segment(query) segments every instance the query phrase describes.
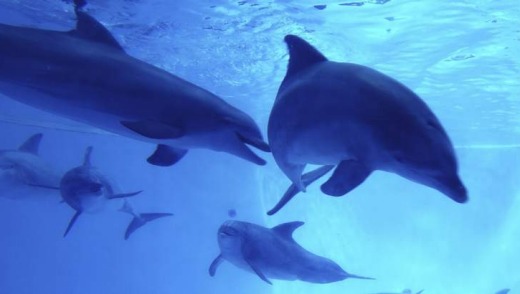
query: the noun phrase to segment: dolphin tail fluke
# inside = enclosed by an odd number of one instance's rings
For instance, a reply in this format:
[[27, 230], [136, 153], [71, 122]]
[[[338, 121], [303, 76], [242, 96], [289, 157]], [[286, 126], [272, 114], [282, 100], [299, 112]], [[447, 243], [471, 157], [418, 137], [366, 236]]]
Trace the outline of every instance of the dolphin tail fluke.
[[358, 279], [371, 280], [375, 280], [375, 278], [368, 277], [362, 276], [346, 273], [346, 277], [347, 279], [351, 278]]
[[[266, 213], [269, 215], [273, 215], [281, 209], [296, 195], [301, 191], [295, 184], [291, 184], [284, 194], [280, 200], [271, 210]], [[329, 172], [329, 171], [335, 167], [332, 165], [326, 165], [321, 167], [302, 175], [302, 184], [306, 187]]]
[[81, 211], [78, 210], [74, 215], [70, 221], [63, 236], [64, 237], [66, 237], [69, 232], [76, 221], [81, 214]]
[[127, 240], [135, 231], [149, 222], [157, 219], [169, 216], [173, 216], [173, 214], [171, 213], [142, 213], [138, 215], [135, 215], [134, 217], [128, 226], [126, 231], [125, 234], [125, 240]]
[[123, 193], [108, 195], [107, 198], [109, 199], [113, 199], [126, 198], [134, 196], [139, 194], [143, 191], [137, 191], [135, 192], [127, 193]]

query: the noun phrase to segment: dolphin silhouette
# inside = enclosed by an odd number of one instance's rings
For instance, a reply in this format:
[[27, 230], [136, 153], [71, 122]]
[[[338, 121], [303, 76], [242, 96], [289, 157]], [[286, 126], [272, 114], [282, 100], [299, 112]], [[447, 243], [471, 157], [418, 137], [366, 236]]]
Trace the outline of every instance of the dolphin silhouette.
[[39, 198], [44, 195], [48, 195], [50, 191], [46, 188], [58, 187], [61, 176], [49, 163], [45, 161], [38, 155], [39, 147], [43, 135], [39, 133], [28, 138], [17, 150], [0, 150], [0, 197], [4, 197], [12, 199], [20, 199]]
[[[103, 209], [109, 200], [132, 197], [142, 192], [141, 191], [116, 194], [112, 186], [108, 180], [98, 169], [91, 165], [90, 156], [91, 158], [92, 147], [88, 147], [84, 159], [83, 165], [72, 169], [65, 174], [61, 180], [60, 185], [60, 191], [64, 201], [76, 211], [69, 223], [64, 234], [64, 238], [67, 235], [78, 218], [83, 213], [96, 213]], [[127, 228], [124, 239], [128, 239], [133, 232], [148, 222], [158, 218], [173, 215], [170, 213], [153, 213], [135, 214], [129, 203], [125, 202], [123, 207], [119, 210], [130, 214], [134, 217]]]
[[314, 254], [304, 249], [292, 237], [292, 232], [305, 223], [301, 222], [292, 222], [281, 224], [271, 229], [247, 222], [237, 221], [227, 221], [218, 230], [218, 241], [221, 253], [212, 263], [209, 269], [209, 275], [214, 276], [219, 265], [225, 260], [240, 268], [254, 273], [267, 283], [272, 284], [268, 278], [286, 280], [299, 280], [314, 283], [330, 283], [340, 281], [348, 278], [367, 279], [373, 279], [347, 273], [341, 267], [331, 260]]
[[508, 288], [500, 290], [499, 291], [495, 293], [497, 294], [506, 294], [510, 292], [510, 289]]
[[[290, 55], [287, 73], [279, 89], [268, 123], [268, 139], [275, 161], [294, 185], [280, 203], [286, 204], [298, 191], [305, 191], [306, 185], [322, 176], [335, 166], [333, 174], [321, 187], [323, 193], [333, 196], [341, 196], [356, 188], [375, 170], [391, 172], [439, 191], [460, 204], [467, 201], [467, 192], [458, 175], [457, 161], [451, 141], [437, 118], [424, 102], [409, 89], [397, 81], [373, 69], [361, 65], [328, 61], [326, 57], [304, 40], [294, 35], [287, 35], [285, 39]], [[326, 167], [301, 177], [307, 163]]]
[[173, 165], [192, 148], [203, 148], [229, 153], [263, 166], [266, 162], [250, 150], [246, 144], [268, 152], [270, 147], [264, 141], [257, 125], [249, 116], [208, 91], [163, 70], [128, 55], [106, 28], [87, 13], [76, 8], [77, 23], [75, 29], [65, 32], [37, 29], [0, 24], [0, 93], [26, 104], [118, 134], [140, 140], [157, 144], [156, 150], [148, 159], [149, 163], [161, 166]]

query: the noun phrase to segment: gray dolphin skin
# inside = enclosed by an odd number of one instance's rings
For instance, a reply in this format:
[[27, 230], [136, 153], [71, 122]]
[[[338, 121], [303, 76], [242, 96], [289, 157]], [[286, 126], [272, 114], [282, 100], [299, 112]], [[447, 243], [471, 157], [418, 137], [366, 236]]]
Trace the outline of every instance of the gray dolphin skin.
[[26, 199], [39, 198], [51, 194], [56, 193], [48, 188], [58, 187], [61, 176], [49, 163], [45, 161], [38, 155], [40, 143], [43, 135], [39, 133], [27, 139], [18, 149], [12, 150], [0, 150], [0, 197], [15, 199]]
[[265, 161], [250, 150], [247, 145], [269, 152], [269, 146], [264, 141], [257, 125], [249, 116], [208, 91], [163, 70], [128, 55], [104, 26], [83, 11], [76, 9], [77, 23], [75, 29], [64, 32], [13, 26], [0, 23], [0, 93], [26, 104], [124, 136], [157, 144], [156, 150], [148, 159], [149, 163], [161, 166], [173, 165], [185, 155], [189, 148], [202, 148], [229, 153], [259, 165], [264, 165]]
[[213, 261], [209, 269], [210, 276], [214, 276], [219, 265], [225, 260], [242, 269], [254, 273], [267, 283], [272, 284], [269, 279], [294, 280], [299, 280], [312, 283], [330, 283], [340, 281], [348, 278], [365, 279], [374, 279], [347, 273], [337, 264], [331, 260], [311, 253], [296, 243], [292, 236], [294, 230], [303, 225], [303, 222], [292, 222], [281, 224], [271, 229], [247, 222], [237, 221], [227, 221], [218, 230], [218, 242], [221, 252], [219, 256]]
[[[415, 182], [437, 190], [459, 203], [467, 202], [467, 191], [458, 175], [458, 166], [453, 146], [447, 134], [434, 114], [420, 98], [403, 84], [373, 69], [358, 64], [332, 62], [303, 39], [288, 34], [285, 38], [290, 56], [287, 73], [280, 87], [269, 119], [268, 136], [270, 146], [277, 164], [292, 182], [297, 191], [290, 192], [281, 201], [284, 205], [299, 191], [305, 191], [307, 183], [302, 174], [307, 164], [321, 165], [328, 168], [310, 176], [307, 182], [311, 182], [327, 173], [331, 166], [335, 167], [332, 176], [320, 187], [323, 193], [333, 196], [342, 196], [354, 189], [364, 181], [373, 171], [378, 170], [394, 173]], [[280, 209], [279, 204], [277, 209], [270, 211], [271, 215]]]
[[[64, 238], [68, 234], [80, 215], [84, 213], [96, 213], [102, 210], [110, 200], [132, 197], [142, 192], [141, 191], [126, 193], [116, 194], [110, 183], [107, 179], [98, 169], [91, 165], [90, 157], [93, 148], [88, 146], [84, 159], [83, 165], [72, 169], [65, 174], [61, 180], [60, 187], [60, 191], [64, 201], [76, 211], [69, 223], [64, 234]], [[119, 210], [131, 214], [133, 218], [128, 227], [125, 233], [125, 239], [128, 239], [133, 232], [148, 222], [155, 219], [173, 215], [170, 213], [157, 213], [135, 214], [129, 203], [125, 201], [124, 206]]]

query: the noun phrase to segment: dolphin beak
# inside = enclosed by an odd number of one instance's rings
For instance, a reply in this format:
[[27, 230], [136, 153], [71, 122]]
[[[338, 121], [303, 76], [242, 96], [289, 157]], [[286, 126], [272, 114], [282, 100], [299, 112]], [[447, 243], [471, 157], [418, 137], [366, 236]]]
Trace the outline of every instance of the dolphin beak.
[[464, 203], [468, 201], [467, 191], [464, 185], [458, 176], [454, 174], [454, 176], [446, 178], [440, 179], [439, 180], [440, 187], [437, 189], [443, 193], [454, 201], [458, 203]]

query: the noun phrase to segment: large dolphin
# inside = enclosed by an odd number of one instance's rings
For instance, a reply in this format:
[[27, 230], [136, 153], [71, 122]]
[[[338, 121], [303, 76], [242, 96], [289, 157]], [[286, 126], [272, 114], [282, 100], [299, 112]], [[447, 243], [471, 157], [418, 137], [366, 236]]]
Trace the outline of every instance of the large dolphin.
[[49, 163], [45, 161], [38, 155], [39, 147], [43, 135], [39, 133], [27, 139], [18, 149], [12, 150], [0, 150], [0, 197], [15, 199], [20, 199], [41, 198], [41, 196], [53, 194], [54, 192], [48, 189], [48, 187], [58, 187], [61, 176]]
[[[288, 34], [285, 38], [290, 55], [287, 73], [280, 87], [269, 119], [268, 130], [269, 143], [276, 162], [298, 191], [305, 191], [306, 185], [325, 174], [330, 168], [335, 167], [333, 174], [321, 187], [323, 193], [333, 196], [341, 196], [356, 188], [375, 170], [391, 172], [439, 191], [460, 204], [467, 201], [467, 192], [458, 175], [458, 168], [454, 148], [440, 122], [426, 104], [415, 93], [399, 82], [373, 69], [358, 64], [332, 62], [303, 39]], [[302, 178], [302, 173], [308, 163], [326, 167], [314, 175]], [[298, 192], [293, 192], [280, 202], [285, 203]]]
[[348, 278], [367, 279], [373, 279], [347, 273], [337, 264], [331, 260], [311, 253], [296, 243], [292, 236], [294, 230], [303, 225], [303, 222], [292, 222], [281, 224], [271, 229], [247, 222], [237, 221], [227, 221], [218, 230], [218, 242], [221, 253], [212, 263], [209, 270], [210, 275], [214, 276], [219, 265], [225, 260], [240, 268], [254, 273], [267, 283], [272, 284], [269, 279], [298, 280], [314, 283], [328, 283], [340, 281]]
[[165, 71], [128, 55], [104, 26], [83, 11], [76, 9], [77, 20], [76, 29], [64, 32], [13, 26], [0, 23], [0, 93], [26, 104], [95, 126], [114, 133], [157, 144], [157, 149], [147, 160], [152, 164], [166, 166], [176, 163], [192, 148], [203, 148], [229, 153], [263, 166], [266, 162], [250, 150], [246, 145], [250, 145], [264, 151], [269, 151], [269, 147], [263, 140], [260, 130], [251, 117], [210, 92]]
[[[61, 180], [60, 185], [60, 191], [64, 201], [75, 210], [75, 214], [70, 221], [64, 234], [66, 236], [80, 215], [84, 213], [96, 213], [102, 210], [110, 200], [131, 197], [140, 193], [141, 191], [129, 193], [124, 193], [116, 194], [110, 182], [98, 169], [91, 165], [90, 157], [93, 148], [88, 146], [84, 159], [83, 165], [72, 169], [65, 174]], [[148, 213], [136, 214], [133, 210], [129, 203], [126, 200], [121, 211], [131, 214], [133, 218], [129, 224], [125, 233], [125, 239], [128, 239], [133, 232], [148, 222], [155, 219], [173, 215], [170, 213]]]

